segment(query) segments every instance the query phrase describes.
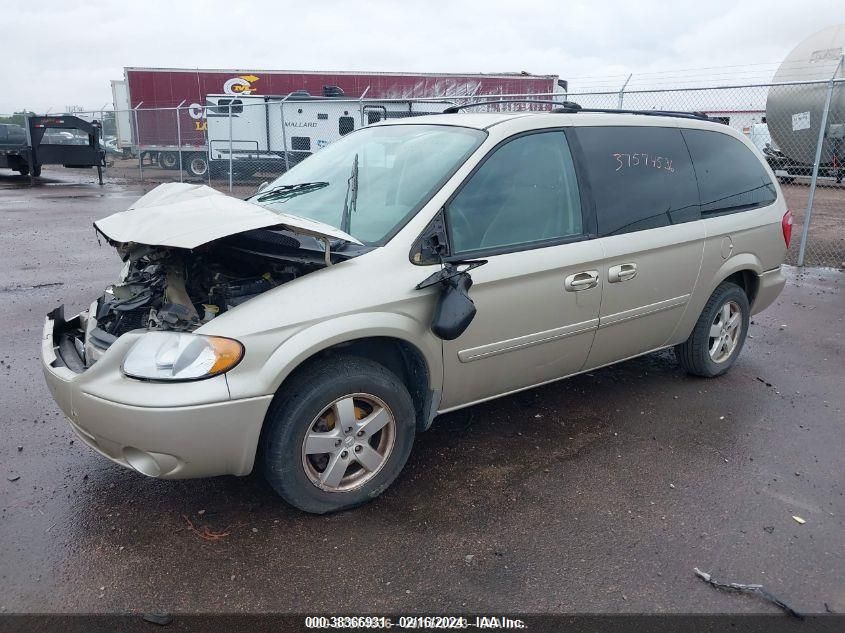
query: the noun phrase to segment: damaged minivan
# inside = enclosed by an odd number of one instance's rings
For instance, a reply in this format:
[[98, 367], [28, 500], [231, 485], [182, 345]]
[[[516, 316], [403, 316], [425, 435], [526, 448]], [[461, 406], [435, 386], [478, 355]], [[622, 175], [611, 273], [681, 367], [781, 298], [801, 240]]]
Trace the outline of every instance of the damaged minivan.
[[781, 267], [790, 239], [791, 217], [771, 171], [752, 144], [729, 128], [692, 115], [590, 112], [571, 105], [551, 112], [455, 113], [386, 122], [357, 130], [311, 156], [244, 201], [200, 185], [165, 183], [142, 197], [127, 210], [94, 222], [98, 239], [114, 247], [123, 265], [115, 282], [78, 315], [66, 319], [62, 307], [48, 314], [43, 332], [42, 358], [47, 384], [77, 436], [112, 461], [151, 477], [178, 478], [247, 474], [258, 467], [281, 497], [304, 511], [322, 513], [353, 507], [378, 496], [398, 477], [416, 438], [440, 414], [672, 346], [681, 366], [691, 374], [712, 377], [728, 371], [744, 344], [750, 316], [771, 304], [785, 285]]

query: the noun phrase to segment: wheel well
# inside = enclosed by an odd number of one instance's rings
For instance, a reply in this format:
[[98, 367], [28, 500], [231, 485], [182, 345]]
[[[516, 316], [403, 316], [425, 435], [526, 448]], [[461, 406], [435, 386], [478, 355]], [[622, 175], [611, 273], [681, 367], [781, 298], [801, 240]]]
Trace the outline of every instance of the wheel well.
[[757, 274], [750, 270], [742, 270], [734, 273], [727, 277], [724, 281], [734, 283], [743, 289], [748, 299], [749, 305], [753, 305], [759, 286], [759, 280]]
[[427, 429], [430, 421], [428, 413], [432, 394], [429, 387], [430, 381], [428, 366], [422, 353], [413, 345], [397, 338], [385, 337], [368, 337], [340, 343], [320, 351], [305, 360], [288, 375], [277, 390], [277, 394], [281, 392], [294, 376], [313, 363], [325, 361], [333, 356], [346, 355], [366, 358], [382, 365], [399, 377], [406, 386], [413, 401], [417, 420], [417, 427], [420, 432]]

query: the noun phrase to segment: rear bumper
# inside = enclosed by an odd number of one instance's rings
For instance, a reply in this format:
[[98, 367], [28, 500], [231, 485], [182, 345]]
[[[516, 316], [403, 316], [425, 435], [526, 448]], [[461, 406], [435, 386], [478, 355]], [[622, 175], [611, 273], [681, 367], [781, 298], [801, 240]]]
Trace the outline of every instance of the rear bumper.
[[252, 469], [261, 427], [272, 396], [230, 400], [225, 376], [192, 382], [170, 384], [140, 381], [125, 377], [120, 368], [125, 354], [141, 333], [128, 333], [119, 338], [92, 367], [80, 372], [70, 369], [56, 353], [55, 329], [64, 325], [57, 313], [51, 313], [44, 324], [41, 353], [44, 375], [52, 395], [69, 420], [71, 428], [91, 448], [116, 463], [150, 476], [173, 479], [231, 474], [246, 476]]
[[786, 282], [786, 277], [783, 272], [782, 267], [777, 268], [758, 275], [758, 286], [756, 295], [753, 303], [751, 307], [751, 314], [756, 314], [768, 307], [775, 301], [785, 286]]

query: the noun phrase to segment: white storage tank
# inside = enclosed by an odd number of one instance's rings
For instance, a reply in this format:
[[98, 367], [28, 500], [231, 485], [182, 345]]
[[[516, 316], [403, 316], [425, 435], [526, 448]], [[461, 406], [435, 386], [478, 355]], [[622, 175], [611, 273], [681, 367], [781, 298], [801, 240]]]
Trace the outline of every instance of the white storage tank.
[[[774, 86], [770, 89], [766, 106], [767, 123], [772, 139], [783, 153], [796, 162], [810, 165], [814, 162], [816, 145], [828, 87], [827, 83], [836, 73], [836, 78], [845, 78], [845, 73], [839, 62], [845, 50], [845, 23], [826, 28], [812, 35], [795, 47], [782, 63], [774, 77], [774, 83], [786, 82], [817, 81], [824, 83], [786, 86]], [[836, 157], [837, 163], [845, 159], [845, 143], [842, 138], [845, 128], [845, 82], [834, 86], [827, 124], [826, 136], [821, 158], [822, 164], [828, 164]]]

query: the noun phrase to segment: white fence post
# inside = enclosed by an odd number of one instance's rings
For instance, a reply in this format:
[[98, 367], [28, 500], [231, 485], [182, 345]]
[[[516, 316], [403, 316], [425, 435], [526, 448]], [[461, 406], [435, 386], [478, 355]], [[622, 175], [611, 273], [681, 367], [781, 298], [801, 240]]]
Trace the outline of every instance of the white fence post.
[[233, 99], [228, 103], [229, 125], [229, 179], [228, 190], [230, 194], [232, 192], [233, 184], [233, 127], [232, 112], [233, 108], [232, 103]]
[[133, 110], [135, 127], [135, 142], [137, 147], [139, 163], [139, 173], [141, 182], [144, 182], [143, 167], [143, 155], [140, 148], [140, 132], [138, 122], [138, 109], [144, 102], [140, 102]]
[[289, 94], [283, 98], [280, 105], [280, 110], [282, 134], [283, 148], [283, 153], [286, 173], [289, 169], [289, 160], [287, 146], [287, 139], [285, 121], [284, 113], [285, 103], [290, 96]]
[[624, 96], [624, 92], [633, 74], [629, 74], [629, 75], [622, 86], [618, 94], [618, 109], [622, 109], [623, 105]]
[[183, 160], [182, 153], [181, 132], [180, 109], [185, 102], [183, 99], [182, 102], [177, 106], [175, 111], [176, 115], [177, 137], [178, 166], [179, 172], [179, 180], [181, 184], [183, 181]]
[[360, 125], [362, 127], [365, 125], [364, 120], [364, 110], [363, 101], [370, 88], [369, 84], [359, 98], [359, 103]]
[[822, 116], [820, 122], [820, 126], [815, 155], [806, 211], [805, 212], [797, 264], [801, 268], [804, 264], [805, 254], [812, 214], [814, 198], [817, 182], [822, 150], [826, 134], [827, 123], [829, 112], [836, 76], [843, 65], [843, 60], [845, 60], [845, 55], [842, 55], [836, 68], [829, 81]]

